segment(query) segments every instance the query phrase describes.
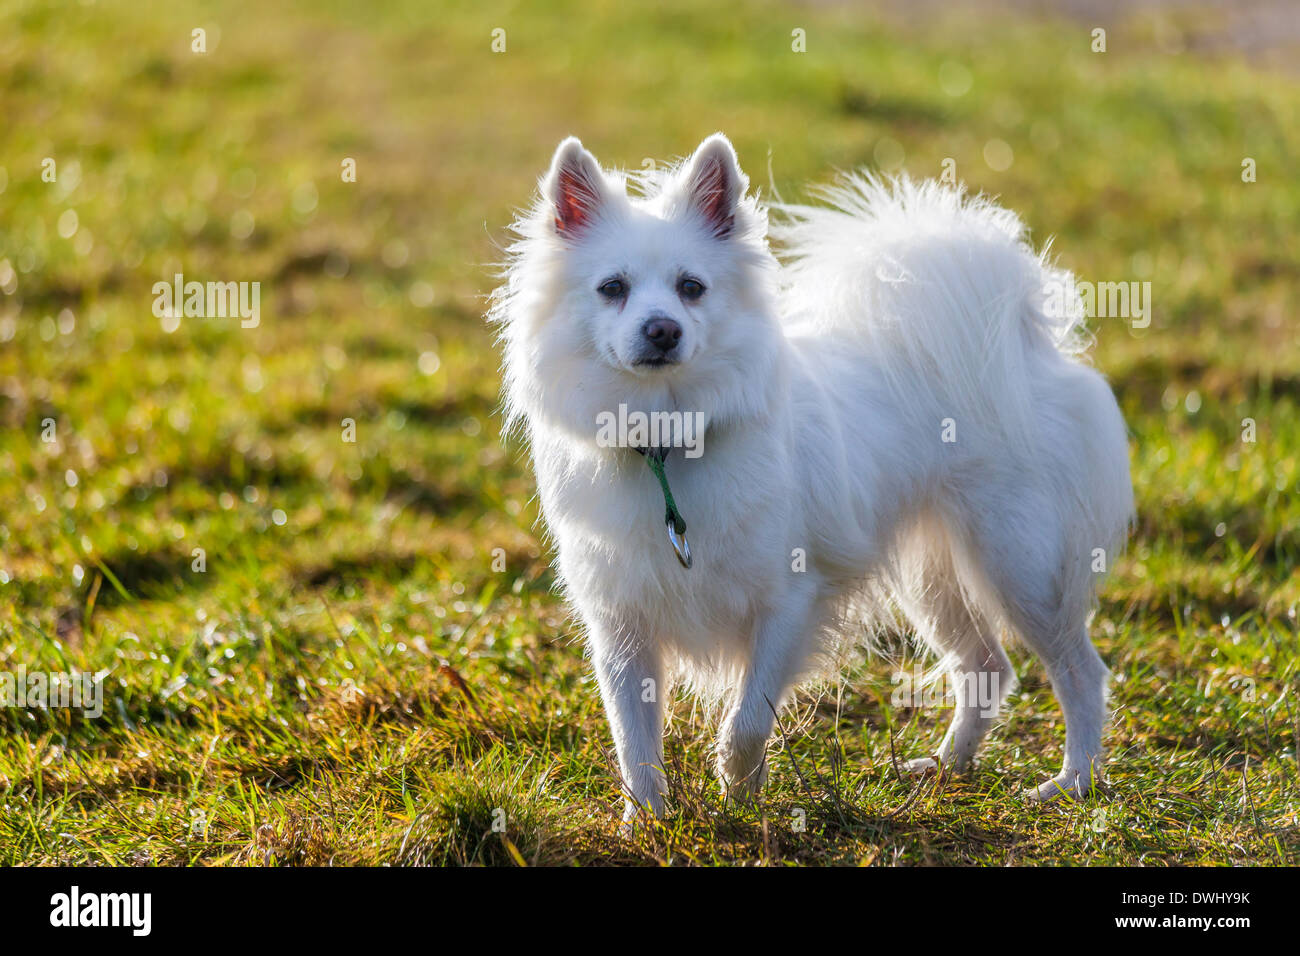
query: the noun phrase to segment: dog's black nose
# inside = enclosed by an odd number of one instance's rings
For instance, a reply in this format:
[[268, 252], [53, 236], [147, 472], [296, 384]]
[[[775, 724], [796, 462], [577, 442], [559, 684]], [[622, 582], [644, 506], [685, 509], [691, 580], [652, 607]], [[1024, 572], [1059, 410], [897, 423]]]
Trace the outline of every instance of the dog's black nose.
[[668, 352], [677, 345], [682, 335], [682, 328], [678, 322], [670, 318], [660, 316], [648, 320], [643, 327], [643, 334], [658, 350]]

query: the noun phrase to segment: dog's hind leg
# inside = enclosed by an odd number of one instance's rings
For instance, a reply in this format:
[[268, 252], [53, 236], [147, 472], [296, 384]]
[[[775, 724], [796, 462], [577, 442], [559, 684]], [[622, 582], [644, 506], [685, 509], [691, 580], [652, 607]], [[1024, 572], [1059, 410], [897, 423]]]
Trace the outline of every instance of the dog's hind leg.
[[1055, 694], [1062, 708], [1066, 726], [1066, 742], [1062, 770], [1054, 777], [1027, 791], [1025, 795], [1033, 800], [1046, 801], [1062, 796], [1078, 799], [1088, 794], [1095, 780], [1100, 778], [1102, 762], [1101, 741], [1106, 709], [1106, 690], [1109, 672], [1089, 637], [1086, 626], [1080, 624], [1062, 640], [1043, 642], [1025, 637], [1025, 641], [1044, 662]]
[[1031, 799], [1048, 800], [1061, 796], [1080, 798], [1088, 793], [1102, 766], [1101, 734], [1105, 722], [1108, 670], [1090, 639], [1086, 623], [1094, 584], [1088, 566], [1087, 537], [1070, 533], [1051, 504], [1022, 491], [1013, 509], [1004, 497], [1001, 508], [991, 506], [978, 510], [982, 525], [975, 534], [980, 569], [1001, 606], [1001, 612], [1027, 647], [1043, 662], [1066, 721], [1066, 745], [1061, 773], [1026, 792]]
[[961, 772], [969, 768], [978, 747], [997, 716], [1002, 703], [1015, 685], [1014, 670], [992, 627], [981, 612], [970, 604], [961, 587], [947, 546], [932, 540], [922, 553], [914, 555], [914, 563], [906, 585], [895, 595], [920, 638], [940, 659], [940, 668], [949, 678], [955, 699], [955, 713], [947, 731], [933, 756], [914, 759], [904, 764], [907, 771], [926, 774], [940, 769]]

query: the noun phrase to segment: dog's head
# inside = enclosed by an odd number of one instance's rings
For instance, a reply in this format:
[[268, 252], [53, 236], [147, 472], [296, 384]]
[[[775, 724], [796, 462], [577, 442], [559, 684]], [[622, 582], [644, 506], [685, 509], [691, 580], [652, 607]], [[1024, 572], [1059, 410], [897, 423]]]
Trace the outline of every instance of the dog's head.
[[653, 376], [693, 360], [726, 325], [739, 280], [736, 257], [738, 207], [747, 184], [730, 143], [720, 134], [705, 140], [686, 164], [657, 183], [657, 192], [645, 201], [630, 200], [621, 182], [606, 177], [592, 156], [575, 137], [561, 142], [543, 185], [543, 194], [550, 203], [555, 234], [567, 251], [564, 259], [570, 293], [567, 298], [568, 318], [588, 329], [599, 355], [614, 368], [634, 376]]
[[[682, 164], [641, 174], [606, 173], [575, 137], [561, 142], [541, 183], [540, 200], [517, 227], [524, 238], [513, 248], [507, 283], [498, 292], [492, 315], [506, 327], [508, 389], [515, 414], [547, 413], [575, 431], [590, 431], [595, 413], [625, 404], [632, 408], [686, 408], [713, 417], [734, 410], [728, 406], [753, 402], [754, 377], [762, 375], [774, 323], [768, 314], [774, 271], [765, 240], [766, 216], [746, 193], [748, 182], [726, 137], [715, 133]], [[630, 196], [628, 180], [641, 188]]]

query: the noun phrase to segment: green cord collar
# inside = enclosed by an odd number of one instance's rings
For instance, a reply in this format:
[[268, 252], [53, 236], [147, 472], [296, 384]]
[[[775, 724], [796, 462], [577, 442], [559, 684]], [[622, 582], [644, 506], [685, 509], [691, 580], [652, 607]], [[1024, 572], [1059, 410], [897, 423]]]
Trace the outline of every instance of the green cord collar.
[[689, 545], [685, 535], [686, 523], [675, 503], [665, 472], [664, 463], [669, 452], [669, 448], [635, 448], [645, 459], [648, 466], [660, 485], [665, 500], [665, 521], [670, 542], [680, 563], [688, 570], [692, 565], [692, 557]]

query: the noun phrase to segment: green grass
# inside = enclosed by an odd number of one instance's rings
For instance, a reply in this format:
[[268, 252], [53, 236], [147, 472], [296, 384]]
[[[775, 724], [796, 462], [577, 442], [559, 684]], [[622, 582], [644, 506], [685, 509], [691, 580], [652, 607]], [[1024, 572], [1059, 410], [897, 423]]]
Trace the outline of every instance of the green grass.
[[[1089, 25], [984, 15], [911, 25], [861, 16], [852, 5], [746, 3], [724, 17], [675, 0], [638, 12], [628, 4], [402, 3], [379, 11], [279, 2], [206, 5], [6, 5], [0, 24], [0, 669], [109, 671], [106, 714], [96, 721], [66, 710], [0, 708], [0, 862], [149, 864], [1298, 863], [1300, 412], [1300, 322], [1295, 318], [1300, 82], [1232, 61], [1161, 52], [1177, 21], [1110, 23], [1107, 54], [1089, 52]], [[682, 155], [715, 128], [727, 131], [756, 185], [790, 196], [834, 169], [897, 159], [914, 175], [938, 175], [947, 156], [970, 187], [1001, 195], [1085, 280], [1151, 280], [1155, 305], [1151, 329], [1097, 322], [1096, 362], [1112, 380], [1131, 427], [1139, 531], [1106, 588], [1093, 630], [1114, 675], [1108, 796], [1084, 805], [1026, 806], [1015, 793], [1057, 769], [1064, 727], [1040, 667], [1018, 655], [1021, 689], [968, 780], [902, 780], [893, 759], [929, 751], [944, 729], [947, 708], [891, 708], [890, 662], [875, 659], [785, 715], [763, 808], [724, 806], [710, 768], [711, 720], [681, 700], [670, 733], [671, 816], [622, 839], [609, 735], [574, 626], [554, 594], [524, 450], [499, 441], [497, 355], [480, 316], [512, 208], [523, 204], [560, 137], [577, 132], [607, 165]], [[186, 318], [169, 333], [152, 313], [152, 285], [180, 270], [190, 279], [262, 282], [262, 324]], [[1014, 164], [996, 172], [982, 158], [989, 139], [1011, 145]], [[190, 30], [207, 28], [209, 53], [190, 53]], [[951, 96], [941, 84], [966, 70], [970, 89]], [[357, 159], [358, 183], [340, 181], [342, 158]], [[1258, 183], [1241, 182], [1242, 157], [1256, 159]], [[793, 28], [807, 30], [807, 54], [790, 52]], [[42, 158], [56, 159], [57, 182], [41, 181]], [[490, 51], [495, 27], [506, 29], [507, 52]], [[1258, 441], [1242, 442], [1242, 419], [1254, 419]]]

